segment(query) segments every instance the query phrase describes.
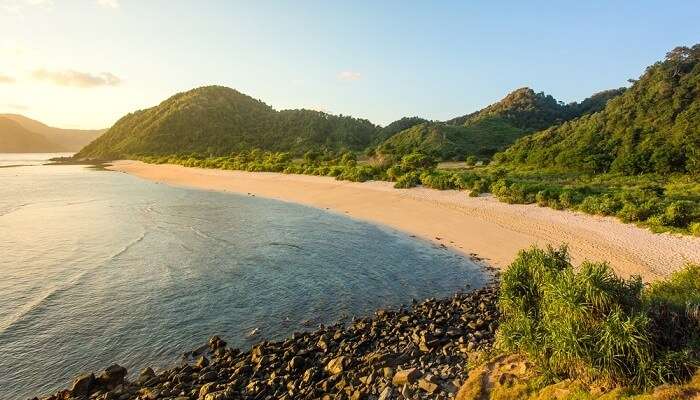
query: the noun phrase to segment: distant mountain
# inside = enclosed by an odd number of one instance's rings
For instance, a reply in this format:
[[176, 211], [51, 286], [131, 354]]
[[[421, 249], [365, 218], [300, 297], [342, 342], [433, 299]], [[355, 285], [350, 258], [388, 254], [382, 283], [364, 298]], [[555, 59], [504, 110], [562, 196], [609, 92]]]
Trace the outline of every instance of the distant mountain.
[[49, 141], [54, 143], [63, 149], [62, 151], [71, 152], [76, 152], [89, 143], [101, 135], [106, 130], [88, 130], [70, 129], [54, 128], [40, 122], [18, 114], [0, 114], [0, 117], [13, 120], [27, 130], [41, 135]]
[[498, 151], [502, 150], [519, 138], [529, 133], [549, 127], [584, 114], [601, 110], [609, 99], [621, 94], [625, 89], [619, 89], [602, 92], [594, 95], [580, 103], [573, 103], [566, 105], [543, 93], [537, 93], [529, 88], [521, 88], [512, 92], [500, 101], [479, 111], [439, 123], [432, 122], [419, 124], [391, 136], [377, 147], [377, 152], [399, 156], [415, 151], [428, 152], [442, 159], [462, 159], [469, 154], [484, 158], [488, 158]]
[[207, 86], [174, 95], [157, 106], [126, 115], [103, 135], [78, 153], [77, 158], [98, 158], [109, 159], [141, 154], [197, 153], [211, 155], [223, 155], [257, 148], [273, 151], [288, 151], [298, 155], [310, 150], [362, 150], [372, 142], [380, 129], [368, 121], [347, 116], [338, 116], [310, 110], [291, 110], [277, 111], [264, 103], [230, 88], [218, 86]]
[[18, 153], [43, 152], [47, 153], [56, 152], [66, 152], [67, 149], [57, 144], [50, 141], [44, 136], [26, 129], [18, 123], [11, 119], [0, 116], [0, 153]]
[[648, 67], [643, 75], [623, 94], [607, 102], [603, 110], [568, 122], [520, 139], [511, 147], [496, 157], [498, 162], [515, 166], [550, 167], [596, 173], [612, 171], [630, 175], [652, 172], [660, 173], [679, 172], [700, 173], [700, 44], [690, 47], [679, 47], [668, 53], [665, 60]]

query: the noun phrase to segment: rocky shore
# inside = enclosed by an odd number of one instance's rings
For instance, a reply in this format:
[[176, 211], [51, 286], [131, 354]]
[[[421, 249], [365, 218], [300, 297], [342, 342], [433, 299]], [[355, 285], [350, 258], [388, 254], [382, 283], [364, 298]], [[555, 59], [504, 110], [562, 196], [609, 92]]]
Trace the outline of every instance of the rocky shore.
[[146, 367], [135, 379], [129, 381], [126, 368], [114, 365], [97, 374], [85, 374], [76, 378], [71, 388], [43, 399], [48, 400], [88, 399], [92, 400], [165, 399], [237, 400], [242, 399], [445, 399], [454, 398], [467, 374], [469, 355], [492, 345], [498, 322], [498, 312], [496, 307], [497, 291], [495, 285], [443, 299], [430, 299], [394, 310], [380, 310], [370, 317], [358, 318], [349, 323], [323, 326], [312, 332], [295, 333], [290, 339], [277, 342], [261, 342], [245, 352], [227, 346], [225, 341], [214, 335], [205, 346], [187, 354], [181, 365], [158, 371]]

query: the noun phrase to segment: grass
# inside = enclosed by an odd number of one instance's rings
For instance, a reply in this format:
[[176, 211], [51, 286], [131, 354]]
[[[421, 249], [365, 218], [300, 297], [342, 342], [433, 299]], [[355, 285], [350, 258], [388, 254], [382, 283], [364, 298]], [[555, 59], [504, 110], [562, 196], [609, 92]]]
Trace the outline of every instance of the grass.
[[521, 252], [503, 275], [499, 303], [502, 319], [498, 334], [498, 344], [503, 350], [525, 354], [538, 366], [545, 381], [555, 381], [567, 378], [575, 378], [585, 381], [600, 381], [644, 389], [667, 383], [679, 383], [688, 378], [698, 365], [700, 348], [700, 303], [698, 285], [699, 266], [690, 265], [665, 281], [646, 289], [638, 276], [626, 280], [615, 276], [608, 264], [585, 262], [575, 269], [570, 263], [567, 249], [563, 247], [559, 249], [545, 249], [534, 248]]

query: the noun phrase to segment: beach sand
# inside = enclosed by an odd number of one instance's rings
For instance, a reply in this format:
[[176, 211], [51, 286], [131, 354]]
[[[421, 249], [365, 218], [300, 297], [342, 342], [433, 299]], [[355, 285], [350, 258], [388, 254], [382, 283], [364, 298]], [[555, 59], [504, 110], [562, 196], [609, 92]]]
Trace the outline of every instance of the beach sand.
[[478, 256], [494, 267], [504, 268], [513, 260], [519, 250], [535, 245], [542, 246], [568, 244], [575, 265], [584, 260], [609, 262], [621, 276], [640, 275], [647, 281], [659, 279], [680, 268], [687, 262], [700, 263], [700, 238], [667, 234], [657, 234], [631, 224], [625, 224], [611, 217], [592, 216], [576, 212], [555, 210], [534, 205], [513, 205], [502, 203], [490, 196], [473, 198], [460, 191], [440, 191], [426, 188], [396, 189], [388, 182], [370, 182], [360, 183], [340, 181], [327, 177], [190, 168], [174, 165], [156, 165], [127, 160], [114, 162], [108, 169], [124, 172], [145, 179], [177, 186], [247, 194], [307, 205], [327, 210], [365, 221], [381, 224], [436, 243], [468, 256]]

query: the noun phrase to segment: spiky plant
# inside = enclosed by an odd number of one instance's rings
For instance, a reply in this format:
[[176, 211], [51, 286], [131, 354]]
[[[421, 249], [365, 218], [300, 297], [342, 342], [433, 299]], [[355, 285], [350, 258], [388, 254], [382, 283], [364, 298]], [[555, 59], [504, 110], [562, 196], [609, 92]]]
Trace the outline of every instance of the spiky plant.
[[[659, 319], [655, 317], [655, 312], [663, 302], [657, 294], [655, 303], [645, 299], [642, 281], [639, 277], [624, 279], [617, 277], [608, 264], [585, 262], [576, 270], [571, 265], [566, 247], [541, 249], [535, 247], [521, 252], [502, 277], [499, 305], [503, 318], [498, 336], [498, 344], [507, 350], [522, 352], [534, 360], [547, 377], [573, 377], [591, 380], [602, 379], [643, 387], [679, 380], [687, 375], [694, 363], [693, 351], [688, 340], [683, 339], [684, 346], [668, 347], [659, 337]], [[658, 286], [656, 291], [675, 293], [677, 289]]]

